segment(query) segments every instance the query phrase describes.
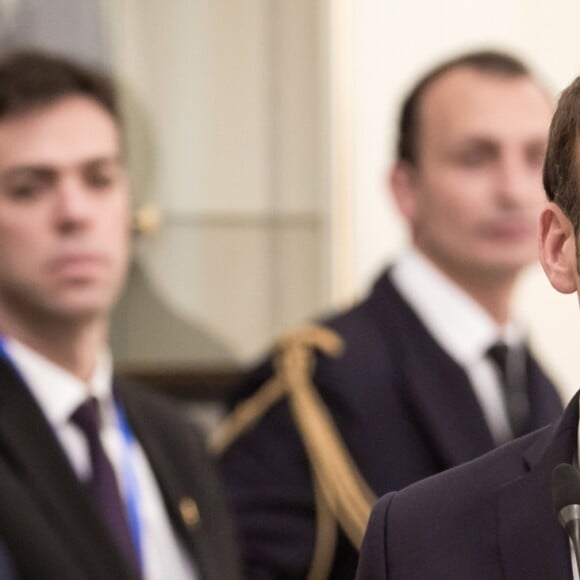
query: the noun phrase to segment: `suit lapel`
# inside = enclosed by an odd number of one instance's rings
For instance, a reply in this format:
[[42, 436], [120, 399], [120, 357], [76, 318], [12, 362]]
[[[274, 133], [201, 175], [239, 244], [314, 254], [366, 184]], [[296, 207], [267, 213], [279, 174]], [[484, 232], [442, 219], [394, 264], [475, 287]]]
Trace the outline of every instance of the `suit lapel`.
[[50, 426], [28, 389], [14, 370], [6, 361], [0, 358], [0, 453], [14, 469], [16, 475], [34, 498], [37, 507], [49, 523], [55, 534], [60, 537], [72, 556], [79, 560], [87, 571], [87, 577], [105, 577], [115, 571], [119, 578], [130, 578], [113, 543], [90, 503]]
[[[466, 462], [487, 452], [496, 446], [477, 400], [465, 373], [450, 360], [442, 360], [431, 365], [413, 355], [410, 357], [406, 388], [409, 404], [413, 409], [419, 423], [441, 459], [443, 468], [448, 468]], [[438, 375], [433, 377], [430, 368], [438, 368]]]
[[[197, 509], [196, 498], [191, 497], [191, 486], [177, 474], [172, 462], [167, 456], [167, 446], [160, 440], [160, 436], [163, 432], [162, 428], [152, 429], [155, 418], [148, 411], [146, 405], [142, 405], [137, 393], [133, 391], [138, 389], [123, 388], [116, 384], [115, 389], [116, 395], [122, 402], [126, 410], [129, 421], [137, 439], [145, 452], [161, 490], [165, 505], [175, 530], [196, 563], [204, 571], [207, 567], [205, 563], [207, 552], [204, 540], [204, 534], [200, 533]], [[191, 462], [195, 464], [195, 458], [191, 457]]]
[[[387, 275], [379, 281], [371, 298], [371, 305], [375, 312], [380, 326], [399, 369], [400, 381], [400, 396], [405, 399], [417, 420], [417, 424], [440, 458], [442, 470], [474, 458], [494, 448], [495, 444], [490, 431], [466, 374], [447, 354], [432, 337], [415, 314], [394, 287]], [[434, 375], [432, 369], [438, 369]]]
[[531, 580], [572, 580], [570, 547], [566, 533], [559, 525], [553, 512], [551, 490], [551, 472], [557, 464], [571, 461], [575, 453], [578, 424], [578, 395], [570, 403], [560, 422], [554, 426], [545, 430], [543, 434], [526, 452], [521, 462], [525, 473], [503, 488], [498, 495], [497, 509], [499, 544], [506, 580], [517, 580], [524, 578]]

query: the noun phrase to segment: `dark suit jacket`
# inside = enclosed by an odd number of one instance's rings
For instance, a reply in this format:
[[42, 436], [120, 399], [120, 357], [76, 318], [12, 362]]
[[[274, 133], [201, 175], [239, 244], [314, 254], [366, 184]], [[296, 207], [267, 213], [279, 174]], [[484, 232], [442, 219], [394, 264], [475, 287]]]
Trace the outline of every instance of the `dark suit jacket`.
[[[65, 454], [43, 414], [26, 387], [10, 365], [0, 359], [0, 533], [20, 578], [34, 580], [129, 580], [131, 576], [122, 561], [113, 542], [70, 465]], [[203, 580], [238, 579], [238, 558], [219, 482], [205, 453], [203, 441], [165, 399], [138, 387], [115, 385], [116, 393], [124, 405], [130, 423], [149, 460], [158, 481], [173, 526], [199, 569]], [[181, 516], [180, 503], [185, 498], [192, 498], [197, 504], [201, 517], [198, 524]]]
[[578, 396], [576, 394], [559, 423], [510, 443], [474, 461], [418, 483], [400, 492], [391, 493], [381, 499], [374, 508], [362, 548], [357, 580], [416, 580], [428, 578], [435, 580], [463, 579], [482, 580], [572, 580], [570, 545], [553, 512], [551, 493], [551, 472], [557, 464], [572, 461], [577, 447], [578, 421]]
[[[347, 349], [338, 360], [319, 355], [314, 380], [348, 448], [366, 481], [377, 495], [402, 488], [416, 481], [474, 458], [492, 449], [494, 441], [466, 374], [435, 341], [392, 284], [387, 273], [378, 282], [369, 298], [353, 309], [324, 323], [343, 337]], [[282, 402], [269, 411], [256, 428], [247, 433], [225, 453], [222, 464], [227, 484], [237, 513], [242, 534], [243, 550], [248, 576], [257, 579], [303, 579], [309, 568], [315, 535], [315, 513], [311, 474], [303, 448], [286, 404]], [[526, 358], [528, 395], [531, 411], [529, 430], [543, 426], [556, 419], [562, 411], [561, 402], [553, 386], [528, 352]], [[358, 554], [341, 533], [331, 576], [334, 580], [354, 578]], [[238, 393], [238, 400], [248, 396], [272, 374], [271, 362], [267, 361], [248, 376]]]
[[0, 542], [0, 578], [3, 580], [16, 580], [16, 573], [14, 569], [14, 564], [12, 559], [6, 548], [5, 544]]

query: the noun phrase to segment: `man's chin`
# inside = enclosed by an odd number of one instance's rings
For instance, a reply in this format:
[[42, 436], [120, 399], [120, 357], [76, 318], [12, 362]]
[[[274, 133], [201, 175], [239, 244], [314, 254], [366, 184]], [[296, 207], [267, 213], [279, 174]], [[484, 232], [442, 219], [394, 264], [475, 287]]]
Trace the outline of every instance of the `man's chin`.
[[97, 319], [108, 318], [113, 305], [113, 300], [103, 300], [103, 298], [96, 299], [89, 297], [77, 297], [66, 300], [60, 300], [46, 305], [46, 314], [50, 317], [60, 319], [64, 322], [68, 321], [70, 323], [79, 322], [77, 323], [88, 322]]
[[503, 256], [501, 260], [497, 259], [486, 261], [482, 261], [478, 264], [474, 264], [474, 275], [478, 274], [483, 277], [494, 278], [509, 281], [516, 278], [531, 265], [537, 262], [537, 256], [524, 258], [518, 257]]

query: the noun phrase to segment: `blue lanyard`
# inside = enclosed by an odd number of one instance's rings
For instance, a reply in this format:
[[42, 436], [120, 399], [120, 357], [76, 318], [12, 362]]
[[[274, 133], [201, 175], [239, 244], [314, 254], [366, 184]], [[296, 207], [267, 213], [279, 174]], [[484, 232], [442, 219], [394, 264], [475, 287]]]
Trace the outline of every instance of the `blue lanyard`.
[[131, 457], [131, 453], [135, 445], [135, 438], [127, 419], [123, 406], [116, 399], [115, 404], [115, 409], [120, 430], [122, 442], [122, 455], [121, 470], [130, 530], [132, 535], [136, 550], [138, 560], [141, 570], [143, 570], [143, 555], [142, 534], [139, 511], [139, 488]]
[[21, 374], [12, 360], [8, 353], [6, 349], [6, 338], [2, 335], [0, 335], [0, 356], [13, 370], [18, 376], [22, 380]]

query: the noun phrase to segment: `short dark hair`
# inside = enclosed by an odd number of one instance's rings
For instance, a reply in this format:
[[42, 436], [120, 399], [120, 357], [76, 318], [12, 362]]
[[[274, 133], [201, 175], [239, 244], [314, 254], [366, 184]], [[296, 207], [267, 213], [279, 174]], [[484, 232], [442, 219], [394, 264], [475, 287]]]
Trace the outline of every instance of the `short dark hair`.
[[118, 125], [121, 121], [114, 86], [109, 77], [101, 72], [62, 57], [29, 50], [11, 53], [0, 60], [0, 120], [5, 118], [22, 114], [47, 106], [62, 98], [78, 95], [85, 96], [100, 104], [113, 117]]
[[579, 177], [579, 166], [577, 160], [580, 129], [580, 77], [577, 77], [562, 93], [552, 120], [550, 127], [547, 149], [543, 169], [543, 183], [549, 200], [557, 203], [570, 219], [576, 231], [580, 230]]
[[532, 77], [532, 72], [521, 60], [504, 52], [488, 50], [462, 54], [440, 64], [426, 73], [410, 90], [403, 102], [400, 111], [397, 144], [397, 159], [416, 165], [418, 161], [418, 148], [420, 128], [420, 112], [422, 99], [426, 91], [432, 84], [449, 71], [459, 68], [469, 68], [481, 73], [509, 78]]

